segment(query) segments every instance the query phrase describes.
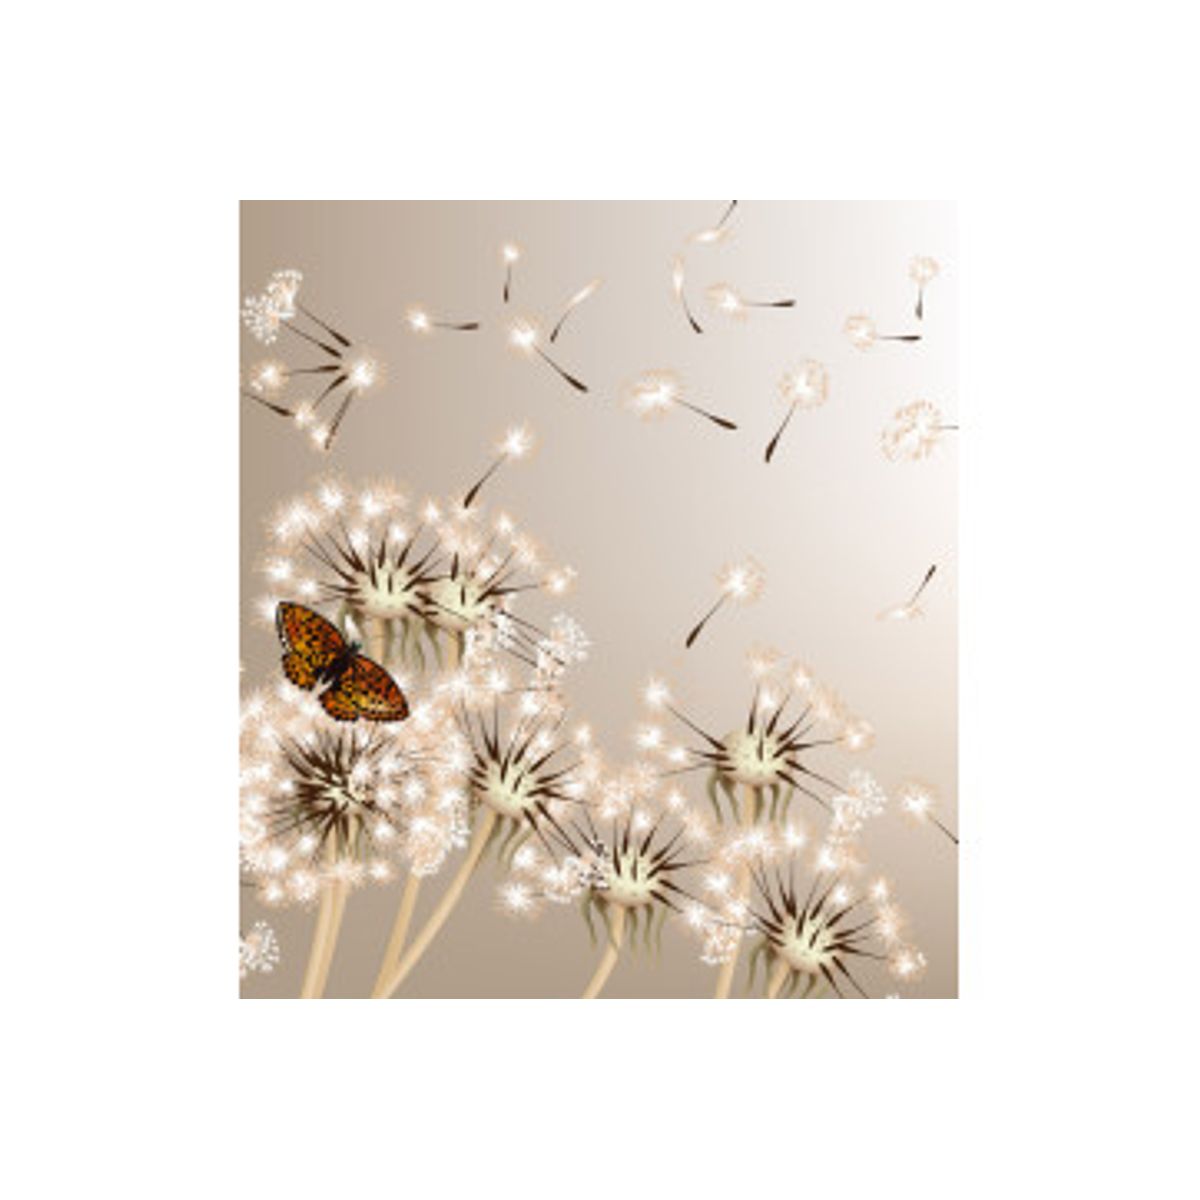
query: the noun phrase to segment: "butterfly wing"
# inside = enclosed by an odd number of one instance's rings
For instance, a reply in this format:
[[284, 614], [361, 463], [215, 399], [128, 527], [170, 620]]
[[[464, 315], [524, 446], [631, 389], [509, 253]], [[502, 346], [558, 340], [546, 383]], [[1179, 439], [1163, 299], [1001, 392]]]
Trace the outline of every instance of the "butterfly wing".
[[339, 689], [347, 689], [358, 714], [368, 720], [379, 722], [396, 722], [405, 720], [409, 715], [409, 706], [402, 691], [385, 668], [367, 657], [357, 655], [339, 682]]
[[307, 691], [312, 688], [320, 671], [333, 663], [346, 650], [346, 643], [336, 626], [318, 613], [302, 605], [282, 601], [277, 607], [276, 616], [277, 631], [285, 651], [282, 661], [284, 673], [294, 683]]
[[319, 698], [322, 706], [333, 719], [346, 722], [356, 721], [360, 714], [355, 700], [353, 687], [350, 681], [351, 670], [347, 670], [335, 684], [323, 692]]

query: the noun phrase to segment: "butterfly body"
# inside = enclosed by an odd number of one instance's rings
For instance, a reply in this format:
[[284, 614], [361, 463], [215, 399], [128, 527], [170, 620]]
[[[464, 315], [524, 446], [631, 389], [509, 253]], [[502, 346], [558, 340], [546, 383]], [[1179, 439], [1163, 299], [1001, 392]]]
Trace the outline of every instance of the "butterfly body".
[[326, 712], [336, 720], [355, 721], [360, 718], [378, 722], [402, 722], [409, 714], [409, 707], [402, 691], [384, 667], [361, 654], [359, 644], [346, 640], [334, 624], [313, 610], [292, 602], [281, 602], [276, 609], [276, 625], [283, 648], [282, 667], [288, 679], [303, 690], [321, 689], [319, 699]]

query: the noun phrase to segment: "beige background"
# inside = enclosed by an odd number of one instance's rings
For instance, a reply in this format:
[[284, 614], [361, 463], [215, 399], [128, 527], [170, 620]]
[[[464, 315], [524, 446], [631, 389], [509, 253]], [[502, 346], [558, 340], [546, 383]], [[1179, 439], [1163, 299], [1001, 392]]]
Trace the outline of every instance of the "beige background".
[[[642, 684], [652, 671], [666, 675], [686, 712], [716, 732], [740, 720], [750, 695], [744, 652], [763, 643], [802, 658], [877, 728], [877, 745], [864, 756], [825, 758], [826, 766], [864, 765], [889, 789], [916, 775], [939, 789], [943, 819], [956, 828], [956, 436], [952, 433], [929, 461], [891, 464], [881, 454], [878, 434], [897, 406], [924, 397], [957, 419], [955, 218], [952, 206], [923, 203], [741, 203], [726, 243], [688, 248], [689, 294], [707, 334], [692, 333], [670, 294], [669, 262], [688, 234], [715, 222], [727, 201], [668, 203], [245, 203], [242, 209], [241, 292], [258, 292], [273, 269], [295, 266], [305, 272], [303, 302], [386, 361], [387, 382], [352, 409], [328, 458], [281, 419], [243, 401], [241, 460], [242, 659], [247, 688], [273, 678], [279, 658], [273, 635], [253, 618], [263, 519], [278, 501], [306, 488], [322, 470], [397, 478], [416, 495], [460, 493], [480, 472], [505, 426], [527, 420], [542, 439], [536, 458], [504, 469], [484, 497], [511, 510], [557, 559], [579, 569], [578, 586], [563, 606], [580, 620], [593, 642], [591, 659], [573, 672], [575, 715], [590, 721], [609, 759], [630, 758]], [[533, 925], [495, 912], [496, 868], [488, 863], [404, 989], [405, 996], [577, 996], [597, 961], [576, 909], [549, 909]], [[889, 813], [872, 824], [864, 841], [874, 866], [892, 878], [930, 968], [909, 996], [954, 997], [957, 990], [957, 861], [946, 839]], [[395, 889], [364, 888], [351, 897], [327, 995], [360, 997], [369, 991], [398, 897]], [[660, 960], [625, 956], [605, 989], [606, 996], [701, 997], [711, 993], [716, 974], [699, 962], [695, 941], [668, 924]], [[654, 366], [678, 371], [694, 400], [739, 422], [738, 433], [724, 433], [680, 410], [648, 425], [619, 406], [621, 385]], [[503, 340], [510, 315], [532, 315], [548, 332], [571, 294], [597, 274], [606, 284], [570, 320], [551, 353], [592, 388], [581, 397], [541, 362], [516, 357]], [[265, 910], [244, 895], [243, 927], [265, 915], [281, 938], [282, 962], [273, 974], [244, 981], [246, 997], [296, 996], [314, 917], [301, 909]], [[924, 342], [855, 351], [840, 331], [848, 314], [867, 311], [885, 333], [914, 327], [907, 263], [915, 253], [937, 257], [943, 272], [927, 291]], [[726, 560], [749, 552], [767, 567], [767, 591], [755, 606], [721, 612], [692, 652], [682, 651], [682, 636], [715, 594], [714, 571]], [[828, 364], [832, 390], [824, 408], [797, 414], [769, 468], [762, 452], [783, 411], [776, 387], [781, 373], [807, 356]], [[703, 286], [720, 280], [760, 298], [796, 297], [793, 310], [753, 312], [744, 324], [715, 316], [702, 301]], [[921, 622], [885, 625], [874, 614], [906, 597], [932, 561], [940, 566]], [[480, 333], [414, 337], [400, 319], [413, 301], [439, 318], [483, 321]], [[523, 246], [510, 307], [502, 306], [499, 245], [512, 238]], [[308, 358], [290, 338], [272, 349], [297, 366]], [[873, 996], [893, 989], [883, 972], [863, 974]], [[244, 364], [269, 355], [242, 331]], [[419, 922], [442, 884], [425, 887]]]

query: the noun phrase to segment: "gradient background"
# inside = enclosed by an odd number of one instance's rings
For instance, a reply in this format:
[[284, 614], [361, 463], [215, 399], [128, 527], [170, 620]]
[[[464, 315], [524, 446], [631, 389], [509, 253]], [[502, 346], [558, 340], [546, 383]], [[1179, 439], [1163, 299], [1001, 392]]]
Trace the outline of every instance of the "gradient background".
[[[460, 494], [491, 460], [493, 444], [508, 425], [528, 421], [541, 440], [533, 459], [504, 467], [482, 494], [489, 506], [507, 508], [556, 561], [580, 571], [574, 593], [545, 611], [570, 611], [592, 638], [591, 657], [569, 675], [574, 718], [589, 721], [610, 762], [631, 758], [643, 683], [652, 672], [667, 677], [682, 708], [714, 733], [742, 721], [751, 690], [744, 657], [753, 645], [770, 645], [804, 661], [877, 729], [874, 749], [853, 757], [830, 751], [819, 761], [837, 777], [861, 764], [889, 791], [911, 776], [935, 785], [943, 821], [957, 829], [956, 434], [920, 463], [889, 463], [878, 435], [899, 405], [928, 398], [956, 422], [957, 315], [954, 207], [933, 203], [741, 202], [724, 243], [687, 247], [688, 296], [707, 333], [694, 335], [671, 294], [669, 262], [691, 233], [715, 223], [728, 201], [691, 202], [247, 202], [242, 205], [241, 294], [260, 292], [272, 270], [292, 266], [304, 271], [303, 303], [385, 361], [387, 380], [353, 406], [328, 457], [285, 421], [243, 400], [241, 451], [242, 686], [273, 681], [279, 665], [275, 635], [254, 616], [263, 521], [275, 505], [332, 468], [353, 479], [391, 475], [414, 496]], [[572, 997], [582, 990], [598, 959], [575, 907], [549, 908], [532, 924], [495, 911], [497, 868], [485, 861], [447, 925], [402, 989], [412, 997]], [[870, 823], [862, 840], [872, 869], [891, 877], [929, 971], [905, 996], [943, 998], [957, 996], [957, 864], [955, 848], [931, 827], [914, 827], [891, 811]], [[368, 994], [400, 894], [395, 885], [352, 893], [326, 993], [331, 998]], [[609, 997], [710, 996], [716, 972], [699, 962], [696, 940], [667, 923], [661, 958], [624, 954], [603, 994]], [[246, 997], [297, 996], [315, 916], [302, 908], [266, 909], [243, 893], [242, 929], [263, 916], [277, 930], [283, 959], [274, 972], [242, 981]], [[623, 385], [652, 367], [679, 372], [689, 398], [739, 422], [737, 433], [725, 433], [680, 409], [649, 425], [621, 407]], [[533, 317], [547, 334], [571, 295], [598, 274], [605, 285], [570, 317], [551, 354], [592, 389], [580, 396], [540, 361], [515, 355], [504, 338], [513, 315]], [[767, 567], [767, 591], [754, 606], [724, 609], [688, 653], [682, 637], [717, 594], [713, 574], [723, 562], [748, 553]], [[912, 331], [915, 291], [906, 271], [913, 254], [933, 255], [943, 271], [927, 290], [923, 342], [855, 350], [841, 331], [848, 314], [868, 312], [883, 333]], [[830, 397], [824, 408], [796, 414], [769, 468], [762, 452], [783, 413], [778, 378], [808, 356], [830, 369]], [[749, 298], [796, 298], [794, 309], [753, 311], [744, 323], [715, 315], [704, 303], [703, 288], [727, 281]], [[481, 332], [415, 337], [401, 320], [409, 303], [421, 303], [435, 319], [482, 321]], [[934, 561], [940, 569], [925, 598], [922, 622], [878, 623], [877, 611], [905, 599]], [[292, 337], [264, 349], [241, 331], [243, 364], [271, 356], [299, 366], [317, 359]], [[503, 241], [521, 243], [510, 306], [501, 303]], [[413, 928], [418, 928], [444, 884], [445, 874], [425, 883]], [[885, 972], [859, 973], [872, 996], [894, 990]]]

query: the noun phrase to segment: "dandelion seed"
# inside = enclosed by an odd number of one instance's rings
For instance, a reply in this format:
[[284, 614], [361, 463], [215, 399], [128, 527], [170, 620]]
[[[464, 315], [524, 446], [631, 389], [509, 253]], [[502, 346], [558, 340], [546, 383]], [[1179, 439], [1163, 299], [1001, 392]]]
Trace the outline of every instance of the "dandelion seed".
[[248, 934], [241, 935], [239, 939], [239, 974], [242, 979], [253, 973], [270, 974], [280, 961], [280, 952], [277, 937], [271, 926], [264, 921], [256, 921]]
[[554, 327], [549, 337], [550, 343], [554, 343], [568, 318], [574, 310], [592, 296], [602, 285], [602, 279], [597, 278], [592, 280], [572, 296], [568, 302], [564, 311]]
[[455, 322], [433, 319], [423, 307], [413, 306], [407, 309], [404, 315], [404, 320], [411, 332], [420, 335], [428, 335], [435, 330], [456, 331], [477, 331], [481, 325], [478, 321], [462, 322]]
[[934, 815], [936, 804], [936, 795], [932, 786], [916, 781], [909, 781], [902, 784], [896, 794], [900, 810], [916, 824], [930, 823], [940, 830], [954, 845], [958, 846], [958, 837]]
[[520, 460], [530, 455], [535, 445], [535, 437], [529, 426], [521, 425], [508, 429], [496, 447], [497, 457], [478, 480], [468, 491], [462, 503], [463, 509], [469, 509], [483, 486], [505, 462]]
[[729, 203], [716, 225], [693, 234], [689, 240], [695, 243], [706, 245], [711, 245], [727, 237], [730, 231], [729, 222], [739, 203], [736, 199]]
[[844, 330], [852, 345], [863, 351], [869, 350], [877, 341], [890, 341], [914, 343], [922, 339], [922, 334], [878, 334], [874, 321], [868, 315], [856, 314], [846, 319]]
[[694, 332], [701, 335], [704, 331], [697, 320], [688, 302], [685, 290], [685, 264], [682, 256], [677, 256], [672, 260], [671, 269], [672, 288], [675, 298], [681, 306], [684, 314]]
[[565, 370], [538, 345], [538, 329], [529, 319], [521, 318], [511, 324], [508, 337], [510, 346], [526, 356], [536, 355], [549, 366], [566, 382], [577, 391], [585, 394], [589, 390], [586, 384]]
[[729, 284], [719, 283], [711, 286], [706, 290], [706, 296], [710, 304], [717, 313], [736, 319], [745, 319], [749, 309], [779, 309], [795, 307], [795, 299], [763, 300], [755, 300], [747, 299], [736, 289]]
[[827, 369], [816, 360], [807, 359], [796, 369], [785, 374], [780, 382], [779, 389], [782, 397], [788, 407], [780, 425], [765, 449], [765, 462], [770, 462], [782, 436], [797, 409], [808, 409], [820, 406], [827, 400], [829, 383]]
[[893, 606], [880, 612], [877, 619], [881, 621], [907, 621], [919, 618], [924, 615], [923, 610], [919, 607], [918, 602], [922, 594], [928, 586], [937, 570], [937, 565], [933, 564], [929, 568], [921, 582], [909, 598], [902, 604]]
[[893, 461], [918, 461], [929, 456], [946, 432], [957, 431], [959, 426], [945, 423], [941, 411], [929, 401], [919, 400], [895, 410], [891, 423], [882, 431], [881, 440], [884, 456]]
[[737, 425], [732, 421], [697, 406], [684, 397], [682, 381], [675, 373], [663, 370], [655, 370], [644, 373], [627, 388], [627, 405], [637, 416], [650, 420], [664, 415], [675, 406], [682, 407], [724, 429], [732, 431], [737, 429]]
[[505, 276], [503, 288], [503, 303], [509, 304], [514, 266], [521, 256], [521, 249], [516, 243], [508, 242], [501, 247], [501, 259], [505, 267]]
[[923, 256], [916, 256], [909, 263], [909, 277], [917, 286], [917, 296], [915, 304], [915, 315], [918, 320], [923, 320], [924, 304], [924, 289], [938, 274], [940, 269], [937, 261], [931, 257]]
[[752, 559], [747, 559], [724, 566], [717, 576], [719, 591], [718, 599], [691, 630], [685, 640], [685, 647], [691, 648], [714, 615], [730, 600], [743, 604], [751, 603], [760, 597], [765, 586], [765, 570]]

